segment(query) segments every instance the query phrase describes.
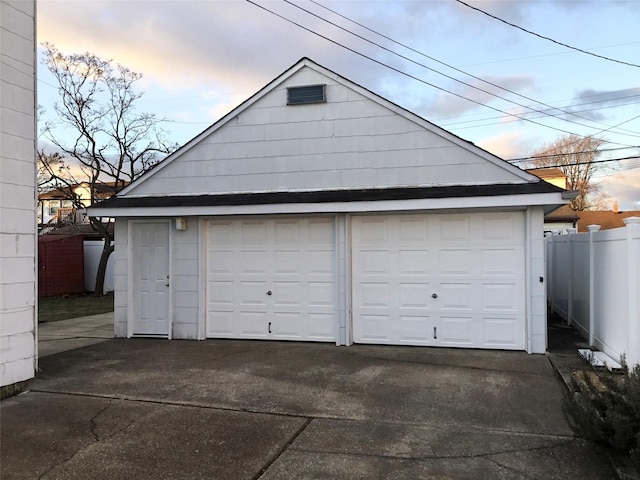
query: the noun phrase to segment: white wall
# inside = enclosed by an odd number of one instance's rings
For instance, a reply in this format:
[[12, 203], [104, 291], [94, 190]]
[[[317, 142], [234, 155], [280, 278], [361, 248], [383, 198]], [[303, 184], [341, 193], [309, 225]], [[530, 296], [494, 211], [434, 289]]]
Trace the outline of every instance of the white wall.
[[[199, 330], [200, 300], [200, 277], [199, 222], [197, 217], [186, 218], [187, 228], [183, 231], [176, 230], [173, 221], [170, 232], [170, 247], [171, 255], [170, 259], [172, 306], [172, 338], [187, 339], [197, 339], [201, 337]], [[127, 327], [128, 317], [130, 313], [128, 302], [128, 280], [129, 230], [131, 226], [128, 218], [118, 218], [115, 223], [115, 250], [112, 257], [114, 284], [114, 333], [116, 337], [126, 337], [128, 333]]]
[[[84, 284], [85, 290], [91, 292], [95, 290], [95, 286], [96, 276], [104, 242], [101, 240], [85, 240], [83, 243], [84, 257]], [[108, 260], [105, 276], [104, 289], [104, 293], [113, 292], [115, 288], [114, 281], [114, 254], [112, 253]]]
[[526, 259], [527, 263], [526, 274], [527, 322], [527, 353], [545, 353], [547, 348], [546, 311], [545, 268], [545, 252], [543, 226], [544, 222], [544, 212], [542, 207], [530, 207], [527, 212], [527, 232]]
[[0, 387], [10, 386], [31, 379], [34, 375], [37, 355], [36, 268], [36, 202], [35, 179], [35, 71], [36, 67], [35, 38], [35, 1], [20, 1], [0, 0], [0, 252]]
[[629, 366], [640, 363], [640, 333], [637, 326], [640, 316], [638, 301], [640, 294], [640, 219], [625, 219], [627, 226], [623, 228], [568, 235], [552, 235], [547, 237], [547, 272], [550, 282], [548, 296], [552, 309], [582, 333], [592, 346], [619, 361], [623, 355]]
[[[455, 143], [439, 129], [423, 121], [419, 124], [398, 107], [391, 108], [374, 101], [337, 80], [305, 66], [247, 108], [207, 135], [197, 139], [197, 144], [178, 152], [173, 159], [153, 171], [147, 180], [138, 183], [123, 196], [212, 194], [216, 193], [370, 188], [397, 186], [470, 185], [501, 183], [525, 183], [524, 178], [503, 161], [488, 160], [461, 141]], [[286, 104], [287, 86], [326, 84], [326, 103], [290, 106]]]

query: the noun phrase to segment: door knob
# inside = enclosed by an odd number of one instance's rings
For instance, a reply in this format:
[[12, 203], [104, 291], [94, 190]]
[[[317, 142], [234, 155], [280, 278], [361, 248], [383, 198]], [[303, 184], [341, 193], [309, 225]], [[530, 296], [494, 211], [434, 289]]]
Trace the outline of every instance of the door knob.
[[435, 298], [434, 299], [438, 297], [439, 296], [435, 293], [434, 292], [431, 296], [433, 297], [431, 298]]
[[270, 296], [272, 295], [272, 292], [271, 291], [267, 291], [266, 294]]

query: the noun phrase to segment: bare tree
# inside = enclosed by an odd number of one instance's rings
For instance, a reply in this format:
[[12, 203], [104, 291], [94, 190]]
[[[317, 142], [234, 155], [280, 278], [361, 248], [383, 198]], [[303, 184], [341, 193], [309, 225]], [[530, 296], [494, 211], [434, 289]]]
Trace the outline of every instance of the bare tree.
[[57, 152], [51, 153], [46, 153], [44, 149], [40, 148], [37, 151], [37, 186], [38, 192], [42, 192], [58, 186], [58, 178], [65, 178], [69, 175], [64, 174], [67, 168], [61, 155]]
[[570, 207], [577, 211], [586, 210], [594, 206], [597, 202], [597, 186], [593, 181], [594, 175], [606, 168], [604, 163], [596, 163], [601, 153], [600, 148], [605, 142], [603, 138], [591, 137], [582, 137], [571, 134], [559, 138], [537, 150], [531, 156], [535, 158], [531, 163], [533, 168], [559, 168], [566, 176], [568, 190], [575, 190], [579, 192], [578, 196], [570, 202]]
[[[44, 137], [50, 141], [61, 154], [59, 158], [43, 155], [42, 161], [63, 159], [64, 175], [59, 175], [61, 164], [49, 164], [44, 170], [53, 177], [53, 184], [71, 187], [72, 183], [85, 182], [90, 195], [90, 205], [98, 201], [98, 185], [107, 186], [116, 193], [155, 165], [166, 155], [176, 149], [177, 145], [168, 143], [160, 124], [165, 120], [148, 113], [141, 113], [135, 110], [136, 102], [144, 95], [133, 87], [142, 75], [109, 60], [104, 60], [90, 53], [64, 55], [53, 45], [45, 43], [43, 62], [56, 80], [60, 101], [54, 105], [56, 117], [44, 123], [42, 129]], [[113, 250], [110, 224], [112, 219], [89, 217], [90, 223], [104, 240], [95, 286], [96, 295], [102, 295], [107, 262]], [[74, 175], [69, 175], [68, 165], [74, 164]], [[78, 202], [72, 193], [69, 199]]]

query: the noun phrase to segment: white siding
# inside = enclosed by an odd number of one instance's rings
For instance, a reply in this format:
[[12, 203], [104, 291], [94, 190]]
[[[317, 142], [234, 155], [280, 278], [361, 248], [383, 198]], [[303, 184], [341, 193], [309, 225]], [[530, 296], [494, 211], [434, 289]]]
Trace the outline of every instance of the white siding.
[[[198, 339], [199, 291], [199, 245], [198, 230], [199, 226], [197, 218], [187, 218], [187, 229], [183, 231], [176, 230], [172, 221], [170, 239], [172, 256], [170, 260], [172, 307], [172, 338], [183, 339]], [[127, 322], [133, 311], [128, 299], [129, 246], [128, 242], [129, 228], [128, 218], [119, 218], [115, 224], [115, 250], [112, 256], [114, 275], [114, 333], [116, 337], [127, 337], [128, 333]]]
[[199, 223], [197, 218], [187, 218], [187, 228], [183, 231], [172, 229], [171, 292], [173, 296], [173, 324], [172, 338], [187, 339], [198, 339], [199, 291], [199, 242], [198, 233]]
[[546, 306], [545, 269], [544, 218], [544, 212], [542, 207], [531, 207], [528, 212], [527, 233], [527, 250], [526, 257], [528, 262], [527, 271], [527, 311], [528, 339], [527, 352], [532, 353], [545, 353], [547, 345], [546, 326]]
[[126, 218], [119, 218], [115, 223], [114, 239], [115, 243], [115, 248], [112, 254], [114, 267], [114, 337], [127, 337], [128, 300], [128, 268], [129, 262], [128, 258], [129, 254], [128, 249], [128, 222]]
[[[364, 96], [346, 85], [309, 68], [305, 67], [211, 132], [180, 152], [165, 166], [127, 192], [127, 196], [172, 194], [177, 195], [241, 192], [340, 189], [404, 186], [472, 185], [499, 183], [524, 183], [523, 177], [514, 173], [512, 168], [498, 160], [490, 161], [475, 150], [461, 147], [462, 141], [454, 142], [434, 127], [430, 129], [393, 109]], [[327, 83], [327, 103], [286, 106], [286, 87], [307, 84]]]
[[34, 377], [36, 359], [36, 276], [35, 165], [35, 1], [12, 1], [0, 0], [0, 274], [0, 387], [8, 386]]

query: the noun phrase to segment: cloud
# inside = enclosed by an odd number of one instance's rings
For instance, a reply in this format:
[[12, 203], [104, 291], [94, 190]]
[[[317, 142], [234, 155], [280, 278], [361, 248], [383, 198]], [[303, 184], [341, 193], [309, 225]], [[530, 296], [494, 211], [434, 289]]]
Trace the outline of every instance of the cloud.
[[603, 121], [607, 116], [599, 110], [621, 105], [636, 104], [640, 95], [640, 87], [614, 90], [604, 90], [584, 89], [577, 92], [574, 96], [572, 103], [573, 105], [563, 110], [574, 113], [578, 113], [583, 117], [596, 121]]
[[638, 167], [613, 174], [606, 177], [599, 182], [600, 190], [603, 196], [608, 199], [611, 204], [615, 201], [617, 201], [621, 210], [640, 210], [640, 165]]
[[480, 147], [488, 151], [501, 158], [506, 159], [522, 157], [524, 152], [528, 151], [531, 145], [530, 141], [523, 137], [520, 131], [512, 131], [511, 132], [503, 133], [493, 137], [488, 138], [478, 143]]
[[[520, 93], [531, 91], [535, 85], [534, 77], [526, 75], [494, 76], [486, 76], [481, 77], [486, 81], [503, 88], [498, 88], [476, 79], [464, 80], [470, 85], [452, 86], [446, 88], [455, 94], [440, 92], [424, 102], [415, 106], [416, 112], [423, 112], [432, 118], [437, 117], [447, 118], [462, 115], [477, 109], [482, 105], [491, 104], [503, 111], [512, 110], [515, 104], [503, 101], [497, 97], [509, 97], [513, 99], [513, 95], [502, 89], [506, 89]], [[524, 105], [525, 101], [516, 97], [514, 101]]]

